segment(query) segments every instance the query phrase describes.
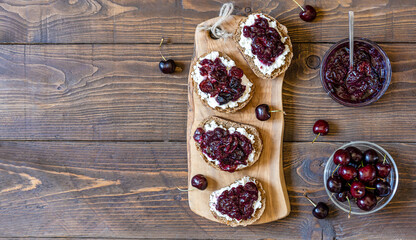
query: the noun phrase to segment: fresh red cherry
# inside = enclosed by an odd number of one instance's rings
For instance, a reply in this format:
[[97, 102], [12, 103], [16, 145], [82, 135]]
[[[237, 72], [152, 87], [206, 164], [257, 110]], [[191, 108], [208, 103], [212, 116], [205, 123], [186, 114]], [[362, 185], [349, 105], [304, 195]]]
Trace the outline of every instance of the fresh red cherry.
[[159, 62], [159, 69], [163, 72], [161, 73], [169, 74], [175, 72], [176, 66], [175, 62], [171, 59], [167, 60], [163, 60]]
[[367, 164], [372, 164], [376, 163], [379, 159], [379, 157], [376, 151], [372, 149], [370, 149], [368, 150], [363, 153], [364, 157], [364, 162]]
[[169, 59], [167, 60], [163, 55], [161, 50], [164, 39], [165, 38], [162, 38], [159, 46], [159, 50], [160, 54], [163, 59], [163, 60], [159, 62], [159, 68], [161, 72], [165, 74], [169, 74], [175, 72], [175, 70], [182, 70], [178, 67], [177, 67], [175, 62], [173, 61], [175, 60]]
[[304, 192], [304, 195], [308, 200], [314, 207], [312, 211], [313, 216], [319, 219], [322, 219], [327, 217], [329, 213], [329, 208], [326, 204], [322, 202], [318, 202], [318, 204], [315, 204]]
[[351, 158], [349, 152], [343, 149], [339, 149], [334, 153], [333, 160], [336, 165], [340, 164], [341, 165], [346, 165], [350, 162]]
[[377, 176], [382, 177], [380, 178], [384, 178], [387, 177], [390, 173], [391, 169], [391, 165], [387, 163], [383, 162], [384, 163], [379, 162], [377, 163], [376, 164]]
[[358, 169], [358, 179], [363, 182], [369, 182], [375, 178], [376, 176], [376, 170], [374, 166], [372, 165], [367, 165]]
[[338, 171], [340, 177], [347, 181], [350, 181], [357, 177], [358, 174], [357, 171], [354, 167], [347, 165], [348, 166], [341, 165]]
[[327, 182], [327, 186], [328, 190], [332, 192], [337, 193], [341, 192], [343, 186], [342, 185], [343, 182], [341, 178], [336, 176], [332, 176], [328, 178]]
[[375, 185], [375, 189], [374, 192], [376, 196], [385, 197], [389, 195], [390, 195], [391, 191], [391, 187], [389, 183], [380, 180], [378, 181], [377, 181]]
[[207, 180], [204, 175], [200, 174], [196, 174], [191, 180], [191, 185], [196, 188], [200, 190], [204, 190], [206, 189], [208, 184]]
[[329, 131], [329, 125], [327, 121], [323, 120], [317, 120], [313, 126], [313, 132], [314, 134], [318, 134], [312, 142], [313, 144], [317, 138], [321, 135], [327, 135]]
[[343, 191], [339, 193], [335, 194], [336, 199], [341, 202], [343, 202], [347, 201], [347, 197], [348, 199], [352, 199], [352, 196], [349, 190], [344, 190], [346, 191]]
[[307, 22], [311, 22], [312, 21], [316, 18], [317, 14], [315, 9], [311, 6], [310, 5], [306, 5], [303, 11], [301, 11], [299, 15], [301, 19]]
[[329, 131], [329, 125], [327, 121], [323, 120], [317, 120], [313, 126], [313, 132], [314, 134], [327, 135]]
[[367, 192], [365, 195], [357, 200], [357, 206], [361, 209], [366, 211], [370, 211], [371, 210], [375, 207], [377, 203], [377, 199], [376, 199], [375, 195], [370, 192]]
[[270, 110], [270, 107], [266, 104], [261, 104], [257, 106], [255, 110], [256, 118], [261, 121], [265, 121], [269, 119], [270, 119], [272, 111], [273, 112], [283, 112], [284, 115], [285, 113], [281, 110]]
[[349, 152], [351, 157], [351, 161], [355, 163], [360, 163], [362, 159], [363, 155], [361, 151], [358, 148], [351, 146], [349, 148], [348, 146], [345, 150]]
[[360, 198], [364, 196], [366, 192], [365, 190], [365, 186], [362, 182], [354, 181], [351, 185], [350, 190], [350, 194], [351, 192], [352, 197], [356, 198]]
[[302, 11], [299, 15], [301, 19], [307, 22], [309, 22], [313, 21], [316, 17], [316, 11], [312, 6], [308, 5], [307, 5], [304, 7], [302, 7], [296, 0], [292, 0], [301, 8]]

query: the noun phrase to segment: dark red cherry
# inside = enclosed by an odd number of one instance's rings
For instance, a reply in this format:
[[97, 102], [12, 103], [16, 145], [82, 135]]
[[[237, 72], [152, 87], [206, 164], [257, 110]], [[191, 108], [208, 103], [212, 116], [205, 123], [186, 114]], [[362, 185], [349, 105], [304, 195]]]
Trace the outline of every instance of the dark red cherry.
[[350, 194], [351, 192], [352, 197], [356, 198], [360, 198], [364, 196], [366, 192], [365, 190], [365, 186], [362, 182], [354, 181], [351, 185], [350, 190]]
[[349, 152], [351, 157], [351, 161], [355, 163], [360, 163], [362, 159], [363, 155], [361, 151], [357, 148], [355, 147], [350, 146], [352, 147], [347, 147], [345, 150]]
[[356, 169], [352, 166], [346, 165], [348, 166], [341, 165], [338, 171], [340, 177], [347, 181], [350, 181], [357, 177], [358, 174]]
[[306, 5], [304, 8], [304, 11], [300, 12], [299, 16], [300, 16], [301, 19], [307, 22], [310, 22], [314, 20], [315, 19], [317, 14], [315, 9], [311, 6], [310, 5]]
[[313, 216], [319, 219], [322, 219], [328, 216], [329, 210], [328, 206], [324, 203], [322, 202], [318, 202], [318, 204], [316, 204], [307, 196], [305, 192], [304, 193], [304, 198], [305, 196], [308, 200], [314, 207], [312, 211]]
[[342, 179], [339, 177], [336, 176], [332, 177], [332, 176], [328, 178], [327, 182], [327, 186], [328, 190], [332, 192], [337, 193], [341, 192], [342, 188]]
[[358, 179], [363, 182], [369, 182], [375, 178], [376, 176], [376, 170], [374, 166], [372, 165], [367, 165], [358, 169]]
[[165, 61], [164, 60], [160, 61], [159, 66], [160, 71], [165, 74], [169, 74], [175, 72], [176, 66], [176, 65], [174, 61], [175, 60], [169, 59]]
[[335, 194], [336, 199], [341, 202], [343, 202], [347, 201], [347, 198], [351, 200], [352, 198], [352, 196], [349, 190], [344, 190], [346, 191], [343, 191], [339, 193]]
[[376, 163], [379, 159], [379, 157], [376, 151], [372, 149], [368, 149], [370, 150], [365, 151], [363, 155], [364, 155], [364, 162], [367, 164], [372, 164]]
[[196, 188], [200, 190], [204, 190], [206, 189], [208, 184], [207, 180], [204, 175], [200, 174], [196, 174], [191, 180], [191, 185]]
[[316, 134], [324, 135], [328, 134], [329, 130], [329, 125], [327, 121], [323, 120], [317, 120], [313, 126], [313, 133]]
[[391, 169], [391, 165], [387, 163], [383, 163], [380, 162], [376, 163], [377, 176], [382, 177], [380, 178], [384, 178], [387, 177], [390, 173]]
[[260, 104], [262, 105], [258, 105], [255, 110], [256, 118], [261, 121], [265, 121], [269, 119], [270, 119], [271, 115], [269, 106], [266, 104]]
[[319, 219], [322, 219], [327, 217], [329, 213], [329, 209], [327, 205], [326, 204], [322, 202], [318, 202], [318, 204], [314, 207], [312, 212], [315, 217]]
[[375, 188], [374, 192], [376, 196], [385, 197], [389, 195], [390, 195], [391, 191], [391, 187], [389, 183], [384, 181], [378, 180], [375, 184]]
[[363, 197], [358, 199], [357, 202], [357, 206], [361, 209], [366, 211], [370, 211], [371, 210], [375, 207], [377, 203], [377, 199], [376, 199], [375, 195], [370, 192], [367, 192]]
[[336, 165], [340, 164], [342, 165], [346, 165], [350, 162], [351, 158], [349, 152], [343, 149], [339, 149], [334, 153], [333, 160]]

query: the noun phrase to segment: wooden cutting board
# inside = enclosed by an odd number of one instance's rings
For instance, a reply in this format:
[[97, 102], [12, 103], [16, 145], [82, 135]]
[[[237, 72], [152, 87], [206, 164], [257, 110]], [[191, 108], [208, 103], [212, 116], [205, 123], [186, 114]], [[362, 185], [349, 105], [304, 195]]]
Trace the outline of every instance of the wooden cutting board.
[[[190, 181], [195, 174], [204, 174], [208, 180], [208, 189], [201, 191], [196, 189], [188, 192], [189, 204], [192, 211], [201, 216], [213, 221], [217, 221], [210, 212], [208, 204], [210, 194], [214, 191], [225, 186], [246, 175], [257, 178], [262, 184], [266, 192], [266, 206], [264, 214], [255, 224], [262, 224], [286, 217], [290, 211], [290, 206], [283, 173], [282, 149], [284, 120], [282, 113], [273, 113], [271, 118], [267, 121], [258, 121], [255, 116], [255, 107], [260, 104], [267, 104], [273, 109], [283, 109], [282, 102], [282, 86], [284, 74], [273, 80], [266, 80], [256, 77], [243, 57], [232, 38], [215, 40], [211, 38], [208, 31], [197, 29], [195, 35], [194, 57], [192, 65], [202, 54], [213, 51], [221, 51], [233, 59], [238, 67], [242, 69], [246, 75], [255, 85], [255, 92], [253, 97], [245, 108], [235, 113], [227, 114], [217, 112], [204, 105], [198, 95], [194, 92], [191, 75], [188, 76], [188, 97], [189, 101], [188, 110], [187, 135], [188, 163], [188, 188], [193, 190]], [[212, 115], [231, 120], [252, 125], [258, 128], [261, 134], [264, 146], [260, 159], [252, 166], [246, 169], [232, 173], [221, 171], [213, 168], [204, 161], [197, 150], [193, 138], [193, 133], [201, 121]], [[221, 24], [221, 28], [230, 32], [234, 32], [243, 16], [230, 16], [225, 22]], [[213, 18], [199, 25], [212, 25], [218, 18]], [[193, 71], [191, 66], [190, 73]]]

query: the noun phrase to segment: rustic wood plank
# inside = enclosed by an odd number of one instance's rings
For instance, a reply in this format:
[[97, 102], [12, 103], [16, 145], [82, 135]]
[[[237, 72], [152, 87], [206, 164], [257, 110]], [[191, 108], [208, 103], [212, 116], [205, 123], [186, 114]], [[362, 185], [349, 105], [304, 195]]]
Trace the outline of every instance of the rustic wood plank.
[[[187, 128], [188, 160], [188, 178], [200, 173], [218, 184], [213, 184], [204, 191], [188, 191], [189, 206], [194, 213], [214, 221], [218, 221], [212, 214], [208, 205], [211, 192], [226, 186], [245, 176], [250, 176], [260, 181], [266, 193], [263, 197], [266, 198], [266, 208], [260, 218], [256, 223], [261, 224], [271, 222], [286, 217], [290, 212], [290, 205], [283, 173], [283, 162], [282, 158], [284, 125], [283, 113], [266, 122], [258, 121], [253, 113], [254, 108], [264, 101], [268, 101], [276, 107], [282, 110], [282, 87], [285, 73], [273, 79], [261, 79], [254, 74], [237, 47], [233, 38], [219, 41], [213, 39], [204, 31], [195, 30], [195, 45], [193, 62], [207, 52], [218, 51], [233, 59], [236, 65], [243, 70], [246, 77], [255, 85], [254, 96], [244, 109], [240, 110], [232, 115], [215, 111], [203, 104], [200, 97], [196, 92], [191, 73], [188, 78], [188, 111]], [[201, 160], [201, 153], [196, 147], [195, 142], [192, 137], [194, 132], [201, 122], [213, 115], [253, 126], [259, 131], [263, 147], [258, 161], [253, 166], [231, 174], [219, 171]], [[222, 24], [222, 29], [227, 30], [236, 28], [242, 19], [240, 16], [234, 16]], [[213, 18], [202, 24], [207, 24], [217, 21]]]
[[[44, 140], [164, 140], [185, 141], [187, 100], [187, 76], [192, 55], [192, 45], [167, 45], [164, 49], [165, 55], [174, 59], [184, 67], [184, 72], [166, 76], [158, 71], [159, 58], [157, 45], [87, 45], [26, 45], [0, 46], [0, 139]], [[331, 133], [317, 141], [342, 141], [359, 140], [416, 142], [416, 82], [416, 61], [413, 55], [416, 50], [416, 44], [382, 44], [392, 63], [393, 71], [392, 82], [385, 95], [373, 105], [360, 108], [352, 108], [344, 107], [336, 103], [325, 94], [321, 86], [316, 59], [318, 63], [331, 44], [294, 44], [294, 58], [291, 66], [286, 73], [283, 88], [283, 105], [286, 112], [284, 141], [311, 141], [314, 137], [311, 128], [314, 122], [320, 118], [328, 120], [331, 126]], [[386, 133], [388, 127], [395, 130]]]
[[[169, 37], [175, 43], [193, 43], [194, 30], [197, 24], [218, 15], [222, 2], [211, 0], [202, 2], [189, 0], [178, 1], [154, 0], [148, 1], [126, 0], [79, 0], [57, 1], [37, 1], [29, 3], [22, 0], [5, 0], [0, 2], [0, 42], [43, 43], [157, 43], [161, 36]], [[416, 2], [412, 0], [403, 0], [341, 1], [325, 0], [313, 2], [305, 0], [305, 4], [314, 5], [318, 10], [318, 17], [313, 23], [306, 23], [299, 19], [300, 9], [291, 1], [265, 1], [237, 0], [235, 14], [244, 16], [247, 12], [262, 11], [271, 14], [288, 27], [293, 42], [333, 42], [347, 37], [347, 13], [350, 9], [355, 11], [356, 21], [355, 28], [356, 36], [368, 37], [375, 41], [390, 42], [416, 42], [416, 32], [411, 30], [416, 28], [416, 20], [413, 15], [416, 10]]]
[[320, 220], [313, 218], [311, 211], [312, 207], [302, 196], [302, 189], [308, 189], [309, 195], [316, 201], [328, 201], [323, 185], [322, 176], [326, 160], [333, 151], [344, 143], [285, 143], [283, 152], [285, 176], [291, 201], [292, 212], [288, 217], [277, 222], [244, 228], [232, 228], [206, 220], [192, 213], [188, 206], [186, 193], [177, 191], [176, 186], [185, 187], [187, 182], [186, 144], [161, 142], [145, 143], [123, 142], [14, 142], [2, 141], [0, 148], [0, 237], [17, 237], [22, 236], [45, 237], [63, 236], [152, 238], [156, 236], [162, 238], [217, 238], [226, 239], [283, 238], [309, 239], [313, 237], [328, 239], [338, 238], [353, 239], [373, 238], [378, 239], [409, 239], [416, 235], [416, 229], [411, 225], [416, 209], [416, 202], [414, 198], [415, 182], [415, 172], [414, 157], [416, 149], [416, 144], [384, 143], [380, 145], [392, 154], [398, 165], [400, 176], [399, 188], [391, 203], [384, 209], [371, 216], [371, 226], [376, 223], [377, 227], [369, 227], [370, 218], [355, 216], [348, 220], [345, 214], [330, 204], [331, 214], [328, 219]]

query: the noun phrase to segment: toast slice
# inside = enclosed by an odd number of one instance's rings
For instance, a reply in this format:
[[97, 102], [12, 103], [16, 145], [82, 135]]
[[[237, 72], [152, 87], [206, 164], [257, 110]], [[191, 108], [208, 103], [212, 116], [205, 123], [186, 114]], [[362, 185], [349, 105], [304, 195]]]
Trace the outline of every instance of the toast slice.
[[[261, 136], [258, 130], [254, 127], [250, 125], [234, 122], [221, 118], [214, 116], [210, 116], [200, 123], [197, 128], [201, 128], [205, 130], [205, 125], [210, 124], [213, 120], [217, 125], [228, 129], [232, 127], [236, 129], [239, 128], [244, 128], [248, 134], [254, 135], [254, 141], [252, 141], [254, 155], [252, 161], [247, 160], [247, 165], [239, 165], [235, 171], [236, 171], [252, 166], [260, 157], [263, 147]], [[211, 166], [219, 170], [226, 171], [220, 168], [219, 164], [216, 163], [216, 161], [209, 160], [207, 156], [203, 153], [201, 148], [199, 142], [195, 141], [197, 149], [204, 160]]]
[[[261, 183], [256, 179], [252, 177], [246, 176], [238, 180], [228, 186], [213, 192], [210, 197], [209, 206], [210, 204], [210, 210], [214, 217], [220, 221], [220, 222], [232, 227], [243, 226], [251, 225], [257, 221], [261, 217], [264, 212], [266, 205], [266, 193], [263, 188]], [[224, 215], [222, 216], [218, 215], [222, 213], [220, 213], [215, 209], [216, 203], [216, 196], [218, 196], [225, 190], [229, 187], [233, 187], [237, 185], [244, 185], [243, 182], [251, 182], [255, 183], [259, 192], [259, 200], [261, 203], [261, 207], [256, 209], [253, 213], [252, 217], [250, 219], [244, 220], [239, 221], [235, 219], [227, 219]]]
[[[219, 112], [226, 113], [233, 113], [245, 107], [252, 98], [254, 93], [255, 87], [254, 83], [247, 78], [245, 73], [241, 79], [246, 78], [249, 84], [246, 86], [246, 90], [240, 98], [233, 102], [237, 104], [235, 106], [221, 107], [223, 105], [216, 106], [213, 104], [215, 100], [210, 103], [208, 98], [203, 98], [201, 94], [203, 94], [199, 89], [199, 84], [197, 78], [198, 75], [196, 71], [199, 71], [198, 66], [199, 62], [212, 53], [218, 52], [218, 56], [224, 58], [232, 63], [236, 66], [234, 62], [230, 57], [223, 53], [218, 51], [214, 51], [202, 55], [202, 56], [195, 60], [193, 64], [191, 65], [191, 69], [192, 73], [191, 74], [193, 86], [195, 92], [199, 97], [203, 103], [205, 105]], [[247, 92], [248, 95], [244, 101], [243, 98]], [[247, 86], [250, 84], [252, 86]]]
[[255, 60], [256, 56], [250, 56], [245, 53], [245, 48], [239, 44], [242, 36], [242, 32], [248, 17], [243, 19], [240, 21], [233, 37], [234, 41], [235, 41], [238, 48], [253, 71], [259, 78], [266, 79], [273, 79], [277, 77], [283, 73], [287, 70], [291, 62], [293, 55], [293, 50], [290, 38], [286, 27], [278, 22], [275, 18], [263, 13], [253, 13], [249, 15], [255, 15], [260, 14], [268, 18], [272, 21], [275, 21], [277, 30], [281, 36], [286, 40], [282, 43], [288, 46], [289, 51], [286, 55], [284, 60], [284, 64], [277, 68], [272, 71], [271, 74], [265, 74], [260, 70], [258, 65], [255, 64]]

